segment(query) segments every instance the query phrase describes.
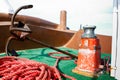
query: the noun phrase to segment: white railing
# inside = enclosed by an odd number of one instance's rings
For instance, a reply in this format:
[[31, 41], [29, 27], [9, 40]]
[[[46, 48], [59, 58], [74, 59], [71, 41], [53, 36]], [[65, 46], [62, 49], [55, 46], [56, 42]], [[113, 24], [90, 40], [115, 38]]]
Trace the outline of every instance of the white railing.
[[112, 68], [111, 71], [111, 76], [115, 77], [117, 80], [120, 80], [120, 73], [119, 75], [120, 71], [120, 60], [119, 62], [120, 56], [120, 0], [113, 0], [113, 28], [112, 43], [112, 55], [111, 68]]

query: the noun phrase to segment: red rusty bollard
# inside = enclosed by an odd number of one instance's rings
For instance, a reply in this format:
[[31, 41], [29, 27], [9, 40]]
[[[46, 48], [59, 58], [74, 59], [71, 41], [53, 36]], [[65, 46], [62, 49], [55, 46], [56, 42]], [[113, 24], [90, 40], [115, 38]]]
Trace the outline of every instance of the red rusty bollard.
[[91, 77], [98, 75], [96, 74], [99, 69], [100, 61], [101, 60], [100, 57], [101, 50], [99, 42], [99, 40], [94, 33], [94, 31], [96, 27], [97, 26], [87, 26], [89, 25], [83, 27], [84, 31], [84, 35], [83, 33], [81, 40], [81, 43], [79, 47], [78, 55], [77, 66], [76, 66], [74, 70], [73, 68], [73, 72], [83, 75]]

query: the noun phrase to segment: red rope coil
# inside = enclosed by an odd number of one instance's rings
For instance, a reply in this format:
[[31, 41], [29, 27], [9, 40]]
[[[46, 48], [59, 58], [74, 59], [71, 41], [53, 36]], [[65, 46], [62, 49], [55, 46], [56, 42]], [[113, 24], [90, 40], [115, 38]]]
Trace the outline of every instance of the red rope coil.
[[[7, 57], [0, 58], [0, 79], [3, 80], [62, 80], [61, 78], [61, 74], [58, 70], [57, 68], [51, 66], [45, 65], [47, 64], [42, 63], [27, 59], [23, 58], [21, 58], [10, 56], [5, 56]], [[73, 77], [72, 80], [75, 80]]]

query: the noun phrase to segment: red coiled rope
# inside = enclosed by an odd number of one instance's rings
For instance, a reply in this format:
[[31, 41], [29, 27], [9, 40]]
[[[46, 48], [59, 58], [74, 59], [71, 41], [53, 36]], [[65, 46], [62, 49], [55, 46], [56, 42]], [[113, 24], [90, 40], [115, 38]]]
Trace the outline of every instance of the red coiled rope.
[[[64, 76], [64, 75], [59, 72], [58, 69], [53, 66], [53, 67], [47, 65], [43, 63], [37, 62], [35, 61], [22, 58], [19, 58], [11, 56], [5, 56], [7, 57], [0, 58], [0, 79], [3, 80], [63, 80], [61, 79], [61, 75]], [[75, 80], [73, 77], [72, 80]], [[68, 79], [69, 77], [66, 76]]]

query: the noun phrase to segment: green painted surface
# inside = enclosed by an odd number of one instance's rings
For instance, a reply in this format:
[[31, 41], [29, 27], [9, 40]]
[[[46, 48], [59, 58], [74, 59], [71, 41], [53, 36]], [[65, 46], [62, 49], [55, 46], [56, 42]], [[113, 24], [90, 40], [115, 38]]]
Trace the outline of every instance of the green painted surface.
[[[47, 64], [50, 66], [53, 66], [56, 60], [56, 59], [49, 56], [48, 57], [48, 53], [52, 52], [56, 52], [54, 50], [47, 48], [39, 48], [35, 49], [23, 50], [18, 51], [19, 57], [31, 59], [29, 60], [33, 60]], [[58, 69], [62, 72], [70, 76], [72, 76], [76, 78], [78, 80], [103, 80], [105, 76], [106, 79], [106, 76], [104, 75], [100, 75], [100, 77], [98, 78], [92, 78], [80, 75], [72, 72], [72, 68], [73, 70], [76, 66], [76, 63], [75, 65], [74, 60], [61, 60], [58, 65]], [[59, 49], [70, 52], [72, 54], [76, 54], [77, 56], [78, 51], [73, 49], [66, 48], [60, 47]], [[110, 56], [110, 54], [103, 54], [102, 53], [101, 58], [104, 58], [106, 56]], [[108, 75], [107, 76], [108, 79], [105, 80], [114, 80], [116, 79], [112, 78]], [[4, 52], [3, 54], [0, 54], [0, 58], [1, 57], [5, 56]], [[68, 79], [64, 79], [63, 77], [63, 80], [70, 80]]]

